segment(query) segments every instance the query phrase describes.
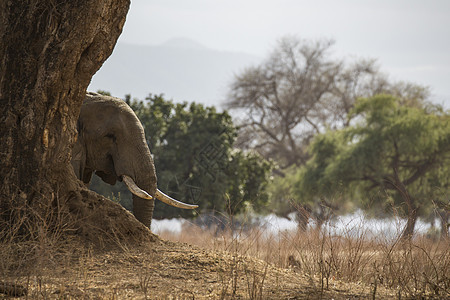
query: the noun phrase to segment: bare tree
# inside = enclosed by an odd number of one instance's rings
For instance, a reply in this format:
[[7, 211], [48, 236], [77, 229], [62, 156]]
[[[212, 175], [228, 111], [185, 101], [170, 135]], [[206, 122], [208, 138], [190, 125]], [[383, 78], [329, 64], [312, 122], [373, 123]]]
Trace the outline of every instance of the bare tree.
[[306, 157], [304, 146], [311, 137], [320, 131], [320, 122], [324, 117], [319, 107], [322, 100], [330, 92], [341, 69], [341, 63], [330, 60], [327, 55], [333, 42], [329, 41], [321, 41], [310, 43], [292, 39], [283, 39], [267, 61], [260, 66], [250, 68], [237, 76], [231, 87], [230, 100], [227, 104], [229, 108], [243, 110], [247, 117], [247, 121], [242, 124], [241, 141], [247, 141], [240, 146], [252, 147], [256, 149], [267, 158], [272, 158], [278, 161], [285, 167], [295, 164], [305, 163]]
[[287, 37], [280, 40], [272, 54], [261, 65], [248, 68], [236, 76], [230, 87], [229, 100], [225, 103], [228, 108], [239, 112], [241, 129], [237, 144], [238, 147], [255, 149], [266, 158], [273, 159], [279, 163], [281, 170], [293, 165], [303, 165], [309, 157], [305, 149], [313, 137], [329, 128], [341, 128], [349, 124], [348, 114], [358, 97], [368, 97], [381, 93], [392, 93], [398, 96], [426, 97], [426, 89], [410, 84], [390, 84], [386, 75], [381, 73], [374, 60], [358, 60], [348, 63], [332, 56], [333, 41], [329, 40], [312, 41], [299, 39], [295, 37]]
[[7, 227], [20, 216], [39, 218], [39, 212], [44, 207], [54, 207], [66, 202], [71, 213], [82, 214], [82, 200], [89, 194], [77, 180], [70, 164], [71, 150], [76, 138], [76, 123], [81, 105], [91, 78], [111, 53], [124, 24], [129, 5], [129, 0], [78, 0], [70, 1], [48, 0], [17, 0], [13, 1], [0, 1], [0, 155], [0, 177], [2, 181], [0, 188], [0, 222]]

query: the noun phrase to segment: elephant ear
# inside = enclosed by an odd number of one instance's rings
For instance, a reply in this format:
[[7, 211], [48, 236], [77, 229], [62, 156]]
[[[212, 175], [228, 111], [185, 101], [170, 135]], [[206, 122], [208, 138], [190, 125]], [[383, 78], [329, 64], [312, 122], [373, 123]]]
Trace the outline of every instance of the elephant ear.
[[83, 179], [86, 157], [85, 152], [81, 143], [79, 139], [75, 144], [72, 150], [72, 156], [71, 163], [73, 167], [74, 171], [78, 179]]
[[95, 174], [100, 177], [103, 181], [111, 185], [115, 185], [117, 178], [115, 174], [109, 174], [102, 171], [96, 171]]

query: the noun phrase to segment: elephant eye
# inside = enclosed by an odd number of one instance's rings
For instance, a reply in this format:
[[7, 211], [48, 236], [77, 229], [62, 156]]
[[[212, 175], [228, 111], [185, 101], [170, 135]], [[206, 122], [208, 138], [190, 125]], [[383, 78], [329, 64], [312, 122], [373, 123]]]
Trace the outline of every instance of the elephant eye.
[[105, 137], [112, 139], [115, 143], [116, 139], [116, 138], [114, 134], [110, 133], [108, 134], [106, 134]]

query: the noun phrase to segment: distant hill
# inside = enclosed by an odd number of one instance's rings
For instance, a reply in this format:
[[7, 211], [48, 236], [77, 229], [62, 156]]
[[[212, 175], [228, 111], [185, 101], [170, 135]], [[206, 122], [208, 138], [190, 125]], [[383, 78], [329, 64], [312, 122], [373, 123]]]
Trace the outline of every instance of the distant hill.
[[112, 55], [94, 76], [88, 90], [95, 91], [99, 89], [109, 91], [115, 96], [120, 97], [129, 94], [143, 100], [149, 93], [156, 94], [164, 94], [168, 99], [172, 99], [177, 102], [188, 101], [194, 101], [206, 104], [219, 106], [225, 99], [228, 86], [234, 75], [249, 66], [262, 61], [259, 57], [243, 53], [233, 52], [227, 52], [210, 49], [192, 40], [179, 38], [170, 40], [163, 44], [157, 46], [137, 45], [118, 43]]

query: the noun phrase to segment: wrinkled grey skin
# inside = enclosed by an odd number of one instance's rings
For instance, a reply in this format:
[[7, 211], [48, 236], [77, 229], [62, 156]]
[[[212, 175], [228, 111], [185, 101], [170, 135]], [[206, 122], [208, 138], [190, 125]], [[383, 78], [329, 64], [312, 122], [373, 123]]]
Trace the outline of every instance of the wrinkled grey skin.
[[[157, 180], [152, 156], [146, 142], [143, 128], [138, 118], [129, 106], [123, 101], [119, 99], [94, 93], [88, 93], [83, 103], [77, 125], [78, 131], [78, 138], [73, 150], [71, 163], [78, 178], [86, 184], [90, 182], [93, 171], [105, 182], [114, 185], [117, 180], [121, 181], [123, 175], [128, 175], [143, 190], [154, 197], [157, 187]], [[154, 200], [143, 199], [133, 195], [133, 211], [136, 218], [146, 226], [150, 228], [154, 206]]]

